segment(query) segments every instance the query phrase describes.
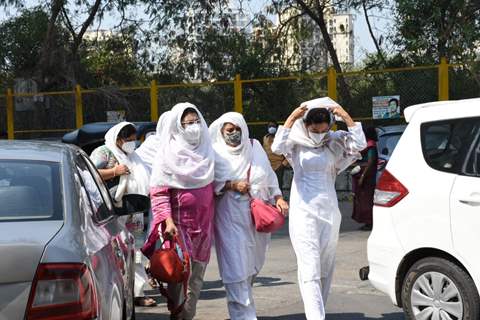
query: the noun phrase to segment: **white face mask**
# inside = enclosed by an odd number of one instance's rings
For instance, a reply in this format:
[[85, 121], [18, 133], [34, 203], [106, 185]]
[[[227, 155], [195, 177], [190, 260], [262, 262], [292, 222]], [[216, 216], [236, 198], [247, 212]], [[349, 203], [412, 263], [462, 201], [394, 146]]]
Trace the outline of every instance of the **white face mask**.
[[201, 129], [201, 125], [197, 123], [187, 125], [184, 130], [184, 138], [189, 144], [194, 145], [198, 144], [200, 140]]
[[327, 134], [328, 133], [318, 133], [308, 132], [311, 139], [315, 144], [320, 144], [324, 139]]
[[268, 133], [272, 135], [275, 135], [277, 131], [277, 128], [273, 127], [269, 127], [268, 129]]
[[136, 142], [134, 141], [126, 141], [128, 142], [124, 142], [121, 148], [122, 150], [128, 154], [130, 154], [134, 152], [136, 147]]

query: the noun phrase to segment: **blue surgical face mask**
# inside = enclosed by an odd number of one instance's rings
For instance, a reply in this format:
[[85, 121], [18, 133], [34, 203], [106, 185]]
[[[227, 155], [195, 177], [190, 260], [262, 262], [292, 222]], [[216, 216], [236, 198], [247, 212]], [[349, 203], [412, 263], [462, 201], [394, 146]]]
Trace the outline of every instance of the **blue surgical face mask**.
[[240, 145], [242, 137], [241, 131], [235, 130], [237, 131], [229, 132], [225, 132], [224, 134], [224, 138], [226, 143], [233, 146], [237, 146]]
[[277, 131], [277, 128], [275, 127], [269, 127], [268, 129], [268, 133], [272, 135], [275, 135]]

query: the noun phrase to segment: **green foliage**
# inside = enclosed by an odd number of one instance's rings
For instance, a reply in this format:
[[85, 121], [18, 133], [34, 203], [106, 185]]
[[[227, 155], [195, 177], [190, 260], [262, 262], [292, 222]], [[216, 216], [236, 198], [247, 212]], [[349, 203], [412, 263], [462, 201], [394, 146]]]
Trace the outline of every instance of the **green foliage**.
[[476, 52], [480, 38], [480, 2], [475, 0], [396, 0], [396, 26], [397, 32], [394, 43], [398, 46], [401, 53], [407, 60], [413, 63], [437, 63], [443, 55], [453, 62], [469, 60], [476, 57]]

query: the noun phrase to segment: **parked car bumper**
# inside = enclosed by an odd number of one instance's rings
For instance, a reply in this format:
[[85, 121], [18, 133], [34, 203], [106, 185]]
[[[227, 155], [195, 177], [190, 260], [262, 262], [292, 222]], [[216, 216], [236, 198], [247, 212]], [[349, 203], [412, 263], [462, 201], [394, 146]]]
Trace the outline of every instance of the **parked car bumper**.
[[404, 256], [404, 251], [400, 244], [393, 227], [391, 216], [383, 208], [375, 207], [374, 216], [374, 227], [368, 241], [368, 252], [369, 270], [368, 279], [375, 288], [388, 295], [394, 304], [397, 305], [396, 290], [396, 282], [397, 268]]

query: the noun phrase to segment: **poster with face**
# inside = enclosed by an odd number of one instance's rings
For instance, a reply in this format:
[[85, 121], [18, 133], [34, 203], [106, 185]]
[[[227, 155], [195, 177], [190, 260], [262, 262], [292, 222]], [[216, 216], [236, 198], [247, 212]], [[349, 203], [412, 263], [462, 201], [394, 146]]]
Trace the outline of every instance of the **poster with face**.
[[372, 119], [395, 119], [400, 118], [401, 114], [400, 101], [400, 95], [394, 95], [392, 96], [378, 96], [372, 97]]

